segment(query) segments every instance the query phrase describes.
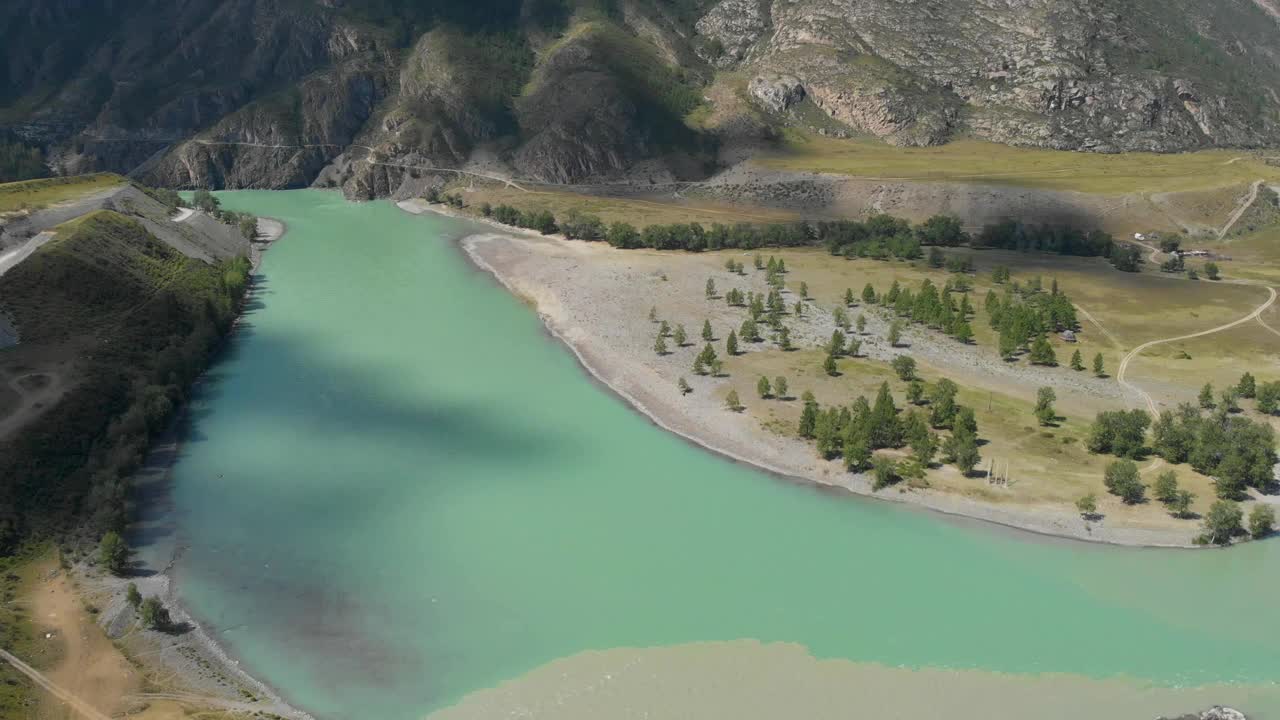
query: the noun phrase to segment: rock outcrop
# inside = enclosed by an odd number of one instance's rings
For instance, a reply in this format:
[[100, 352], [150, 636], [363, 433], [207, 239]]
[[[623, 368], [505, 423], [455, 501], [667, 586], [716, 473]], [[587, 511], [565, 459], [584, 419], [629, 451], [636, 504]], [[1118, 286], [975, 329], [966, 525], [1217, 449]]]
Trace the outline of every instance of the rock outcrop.
[[[1137, 3], [1127, 13], [1090, 0], [927, 0], [909, 3], [887, 3], [876, 0], [775, 0], [767, 11], [753, 12], [745, 0], [723, 0], [696, 25], [702, 34], [727, 49], [718, 62], [727, 66], [741, 65], [753, 73], [788, 73], [800, 78], [807, 93], [830, 117], [899, 144], [941, 143], [961, 128], [1003, 143], [1112, 152], [1135, 150], [1172, 151], [1214, 146], [1274, 145], [1280, 137], [1280, 55], [1276, 49], [1280, 28], [1258, 4], [1245, 0], [1200, 4]], [[776, 103], [762, 97], [762, 103], [774, 110]]]
[[1245, 714], [1239, 711], [1229, 707], [1216, 705], [1198, 714], [1193, 713], [1173, 718], [1157, 718], [1157, 720], [1248, 720]]
[[759, 75], [752, 79], [748, 86], [749, 92], [760, 104], [773, 111], [779, 113], [784, 112], [804, 99], [805, 91], [801, 81], [793, 75], [774, 75]]

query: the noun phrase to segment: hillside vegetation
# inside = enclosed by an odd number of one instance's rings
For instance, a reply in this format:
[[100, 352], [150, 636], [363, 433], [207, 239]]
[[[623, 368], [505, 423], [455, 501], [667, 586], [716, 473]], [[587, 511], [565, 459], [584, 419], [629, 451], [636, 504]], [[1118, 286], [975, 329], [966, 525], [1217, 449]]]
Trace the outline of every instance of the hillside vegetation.
[[137, 220], [104, 209], [62, 226], [56, 238], [0, 278], [0, 302], [22, 331], [23, 343], [0, 354], [8, 370], [21, 369], [29, 374], [60, 375], [68, 390], [54, 406], [45, 410], [0, 444], [0, 555], [13, 549], [19, 541], [59, 530], [75, 530], [92, 539], [104, 529], [120, 527], [125, 517], [126, 490], [124, 478], [138, 466], [152, 436], [165, 426], [229, 326], [248, 282], [249, 264], [241, 258], [214, 265], [188, 258], [150, 234]]

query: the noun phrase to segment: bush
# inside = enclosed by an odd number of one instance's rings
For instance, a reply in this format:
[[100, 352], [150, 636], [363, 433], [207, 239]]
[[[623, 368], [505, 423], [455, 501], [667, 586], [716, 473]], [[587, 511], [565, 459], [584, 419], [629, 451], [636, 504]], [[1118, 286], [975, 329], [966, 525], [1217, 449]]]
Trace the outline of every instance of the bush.
[[1251, 509], [1249, 516], [1249, 532], [1255, 539], [1265, 537], [1269, 535], [1274, 531], [1275, 519], [1275, 512], [1271, 506], [1264, 504], [1259, 504]]
[[158, 598], [152, 596], [142, 601], [139, 611], [142, 622], [148, 629], [163, 630], [172, 625], [169, 611]]
[[102, 538], [99, 545], [99, 561], [102, 566], [113, 574], [119, 575], [125, 570], [129, 553], [129, 549], [120, 535], [114, 531], [108, 531]]
[[1104, 481], [1107, 488], [1111, 493], [1117, 495], [1127, 504], [1134, 504], [1142, 502], [1145, 498], [1145, 486], [1140, 482], [1137, 465], [1130, 460], [1122, 459], [1109, 464], [1105, 470]]

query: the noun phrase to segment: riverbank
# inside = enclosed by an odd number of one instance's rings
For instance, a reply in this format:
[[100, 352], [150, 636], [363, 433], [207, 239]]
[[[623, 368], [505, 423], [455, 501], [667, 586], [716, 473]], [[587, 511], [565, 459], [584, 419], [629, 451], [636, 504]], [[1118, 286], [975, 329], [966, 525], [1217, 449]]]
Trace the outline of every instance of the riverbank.
[[[490, 223], [496, 232], [465, 237], [459, 244], [474, 264], [494, 276], [506, 289], [535, 307], [548, 330], [571, 349], [585, 370], [657, 425], [711, 451], [786, 478], [920, 507], [948, 515], [991, 523], [1043, 535], [1117, 545], [1190, 548], [1199, 527], [1186, 521], [1084, 521], [1073, 507], [1008, 502], [1000, 503], [928, 488], [873, 491], [869, 475], [847, 473], [839, 463], [819, 460], [807, 442], [769, 430], [745, 415], [725, 410], [723, 398], [731, 384], [730, 379], [694, 376], [683, 362], [674, 364], [652, 352], [652, 324], [639, 321], [652, 303], [663, 318], [687, 316], [695, 305], [697, 314], [711, 313], [711, 323], [721, 329], [738, 324], [723, 303], [707, 304], [702, 297], [703, 274], [682, 272], [687, 256], [637, 251], [618, 251], [601, 244], [574, 242]], [[439, 209], [416, 200], [398, 204], [409, 213], [435, 212]], [[1110, 392], [1121, 398], [1123, 391], [1113, 383], [1100, 389], [1082, 382], [1080, 392]], [[676, 387], [681, 376], [694, 388], [687, 396]], [[819, 342], [825, 328], [799, 340]], [[796, 395], [806, 388], [797, 386], [791, 392]], [[695, 352], [702, 342], [690, 343]]]
[[[85, 607], [93, 607], [93, 617], [86, 616], [75, 628], [82, 641], [49, 673], [56, 687], [58, 677], [82, 677], [109, 668], [118, 681], [104, 686], [98, 683], [91, 697], [80, 697], [89, 707], [147, 718], [189, 717], [212, 709], [250, 715], [310, 720], [310, 715], [289, 705], [273, 689], [250, 675], [224, 650], [211, 630], [184, 609], [177, 586], [176, 569], [183, 549], [168, 492], [172, 468], [179, 455], [189, 408], [181, 408], [167, 430], [153, 443], [132, 482], [136, 517], [128, 536], [136, 551], [132, 568], [123, 578], [110, 575], [85, 560], [60, 570], [41, 571], [39, 584], [32, 595], [34, 606], [74, 593]], [[172, 621], [166, 631], [143, 628], [125, 594], [132, 583], [143, 597], [158, 597], [168, 610]], [[256, 273], [266, 249], [288, 231], [284, 222], [260, 217], [258, 238], [250, 245], [250, 264]], [[231, 340], [241, 326], [246, 306], [250, 308], [255, 288], [252, 283], [225, 343]], [[61, 687], [61, 692], [78, 698], [78, 687]], [[62, 626], [52, 632], [71, 632]]]

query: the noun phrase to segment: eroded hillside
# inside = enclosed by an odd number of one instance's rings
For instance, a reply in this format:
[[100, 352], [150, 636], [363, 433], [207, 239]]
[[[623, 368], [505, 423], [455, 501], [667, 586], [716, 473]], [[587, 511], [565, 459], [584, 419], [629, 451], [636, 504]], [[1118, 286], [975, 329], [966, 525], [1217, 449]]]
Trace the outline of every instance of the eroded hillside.
[[1016, 145], [1103, 152], [1273, 146], [1280, 142], [1280, 20], [1264, 0], [1121, 0], [1014, 0], [898, 2], [847, 0], [496, 0], [423, 4], [393, 0], [190, 0], [176, 3], [140, 2], [121, 5], [42, 0], [1, 9], [0, 132], [28, 174], [33, 149], [56, 174], [108, 169], [168, 187], [341, 187], [353, 197], [413, 194], [445, 168], [568, 184], [620, 180], [645, 183], [702, 177], [778, 140], [792, 127], [834, 135], [867, 135], [895, 145], [933, 145], [970, 135]]

